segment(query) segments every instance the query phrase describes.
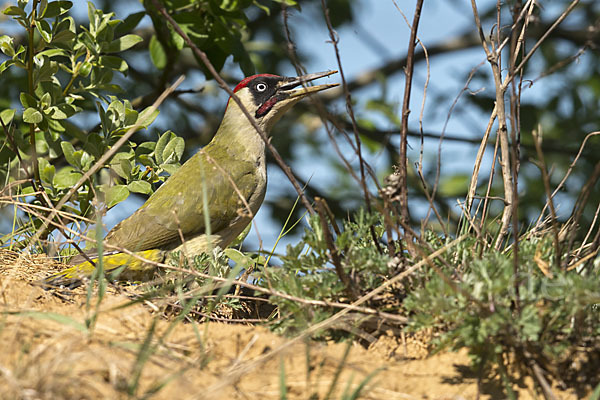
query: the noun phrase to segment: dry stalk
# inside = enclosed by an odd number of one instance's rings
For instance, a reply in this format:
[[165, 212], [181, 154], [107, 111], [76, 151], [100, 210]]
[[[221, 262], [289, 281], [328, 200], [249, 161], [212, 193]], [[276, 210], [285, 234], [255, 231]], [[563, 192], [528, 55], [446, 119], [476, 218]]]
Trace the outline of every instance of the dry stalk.
[[[371, 195], [368, 189], [365, 168], [366, 163], [363, 157], [361, 147], [361, 142], [352, 104], [351, 94], [348, 88], [338, 46], [339, 38], [337, 34], [334, 30], [329, 15], [329, 9], [327, 8], [325, 0], [321, 0], [321, 5], [331, 41], [335, 52], [345, 97], [346, 105], [346, 109], [350, 117], [355, 140], [354, 149], [359, 161], [360, 179], [359, 184], [363, 192], [366, 208], [368, 213], [372, 213], [371, 200]], [[382, 251], [377, 238], [374, 227], [370, 226], [370, 231], [371, 237], [380, 254]], [[352, 170], [349, 164], [347, 169]], [[333, 136], [328, 132], [331, 138]]]
[[[483, 203], [481, 219], [480, 227], [482, 231], [487, 220], [487, 216], [489, 204], [489, 202], [493, 198], [490, 196], [496, 167], [497, 153], [498, 155], [499, 139], [497, 135], [496, 138], [492, 160], [492, 164], [489, 175], [488, 180], [487, 187]], [[501, 201], [505, 201], [502, 197]]]
[[[410, 99], [415, 59], [414, 59], [416, 40], [419, 23], [423, 4], [423, 0], [417, 0], [415, 8], [407, 52], [405, 72], [405, 85], [402, 110], [402, 115], [400, 145], [400, 158], [398, 162], [399, 184], [400, 191], [399, 198], [400, 212], [401, 220], [406, 223], [410, 223], [410, 215], [408, 209], [408, 187], [407, 164], [408, 123], [410, 111]], [[414, 253], [411, 243], [412, 239], [410, 235], [404, 232], [406, 243], [410, 252]]]
[[488, 144], [489, 136], [493, 126], [496, 116], [496, 106], [492, 112], [478, 150], [472, 175], [470, 183], [466, 200], [465, 210], [470, 212], [472, 207], [473, 201], [476, 194], [478, 179], [479, 174], [485, 150]]
[[505, 238], [512, 218], [514, 194], [513, 189], [513, 180], [511, 170], [510, 152], [509, 145], [505, 109], [505, 103], [504, 96], [506, 89], [502, 84], [501, 65], [500, 56], [495, 49], [493, 40], [491, 43], [492, 49], [484, 34], [475, 0], [471, 0], [472, 9], [475, 21], [482, 45], [492, 70], [496, 91], [496, 109], [498, 124], [498, 134], [500, 141], [500, 163], [503, 180], [505, 204], [501, 222], [501, 227], [496, 241], [495, 248], [500, 249]]
[[569, 219], [573, 230], [569, 238], [566, 253], [570, 253], [574, 242], [576, 238], [577, 227], [594, 188], [595, 188], [596, 184], [600, 178], [600, 162], [597, 162], [593, 171], [586, 182], [583, 186], [573, 207], [572, 213]]
[[554, 239], [554, 243], [556, 254], [556, 267], [560, 269], [561, 263], [561, 257], [558, 222], [553, 200], [552, 201], [550, 186], [550, 181], [547, 170], [544, 155], [540, 144], [541, 138], [536, 130], [532, 130], [532, 134], [539, 161], [539, 165], [542, 175], [542, 179], [547, 197], [551, 215], [551, 223]]
[[[561, 189], [573, 170], [579, 159], [583, 151], [588, 140], [589, 139], [594, 136], [600, 135], [600, 131], [595, 131], [588, 134], [584, 139], [581, 145], [577, 154], [574, 159], [569, 166], [563, 178], [552, 193], [550, 199], [554, 198], [554, 197], [559, 191]], [[544, 207], [543, 207], [539, 217], [535, 225], [538, 226], [541, 222], [546, 209], [549, 206], [547, 201]]]
[[331, 260], [335, 268], [337, 274], [343, 284], [344, 284], [346, 293], [352, 301], [356, 300], [359, 296], [359, 292], [344, 269], [342, 263], [339, 250], [334, 242], [333, 237], [329, 228], [326, 204], [325, 200], [319, 197], [315, 198], [317, 212], [319, 215], [325, 241], [329, 250]]
[[[425, 106], [430, 78], [430, 67], [429, 56], [427, 48], [415, 32], [415, 39], [422, 48], [426, 66], [426, 79], [423, 88], [423, 97], [420, 110], [419, 119], [419, 128], [420, 144], [419, 157], [417, 171], [419, 177], [420, 177], [423, 188], [429, 203], [429, 210], [423, 222], [422, 220], [422, 225], [426, 226], [430, 216], [430, 211], [434, 212], [443, 230], [445, 235], [448, 235], [447, 229], [432, 200], [435, 198], [439, 174], [441, 166], [441, 145], [443, 140], [444, 130], [440, 136], [440, 141], [438, 149], [438, 153], [436, 183], [434, 184], [431, 195], [428, 191], [427, 185], [424, 178], [423, 169], [424, 141], [424, 137], [423, 122]], [[392, 0], [394, 5], [403, 18], [408, 27], [412, 32], [412, 28], [407, 18], [400, 8], [395, 0]], [[412, 56], [414, 64], [414, 51]], [[404, 129], [404, 123], [400, 129]]]
[[576, 256], [580, 256], [581, 252], [586, 245], [597, 222], [600, 214], [600, 204], [598, 204], [591, 224], [582, 242], [580, 247], [578, 248], [576, 252]]

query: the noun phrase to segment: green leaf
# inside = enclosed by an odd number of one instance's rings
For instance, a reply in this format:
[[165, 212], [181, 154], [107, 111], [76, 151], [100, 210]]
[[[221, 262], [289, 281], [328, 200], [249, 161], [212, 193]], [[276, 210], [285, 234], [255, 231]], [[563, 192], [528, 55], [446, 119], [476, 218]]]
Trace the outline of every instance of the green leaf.
[[36, 84], [47, 81], [51, 81], [54, 76], [58, 71], [58, 65], [55, 61], [51, 61], [48, 57], [42, 57], [43, 60], [40, 68], [34, 71], [34, 85], [38, 85]]
[[62, 98], [62, 87], [55, 81], [48, 80], [40, 83], [36, 89], [35, 94], [37, 98], [41, 98], [47, 93], [49, 93], [53, 100]]
[[117, 204], [125, 200], [129, 195], [129, 191], [126, 185], [116, 185], [108, 188], [105, 192], [105, 201], [108, 208], [111, 208]]
[[131, 178], [131, 171], [134, 165], [133, 156], [132, 152], [123, 151], [116, 154], [110, 162], [110, 166], [113, 171], [119, 176], [127, 180]]
[[124, 19], [115, 29], [115, 35], [120, 36], [130, 32], [138, 25], [142, 18], [146, 15], [145, 11], [135, 13], [131, 14]]
[[28, 108], [24, 111], [23, 116], [23, 121], [27, 123], [34, 124], [40, 123], [43, 119], [43, 117], [41, 113], [36, 109], [32, 108]]
[[39, 33], [42, 38], [46, 43], [50, 43], [52, 40], [52, 29], [48, 22], [45, 20], [36, 20], [35, 23], [37, 29]]
[[6, 60], [8, 61], [4, 61], [1, 65], [0, 63], [0, 74], [10, 67], [11, 65], [16, 64], [14, 60]]
[[51, 104], [52, 100], [50, 93], [46, 92], [47, 93], [44, 93], [40, 99], [40, 107], [43, 109], [47, 107]]
[[[224, 250], [223, 249], [223, 253], [233, 261], [240, 267], [247, 268], [254, 264], [254, 260], [249, 256], [243, 253], [236, 249], [232, 248], [228, 248]], [[248, 225], [251, 226], [251, 224]]]
[[172, 131], [167, 131], [161, 135], [156, 143], [155, 149], [154, 151], [156, 160], [159, 165], [164, 163], [163, 154], [165, 149], [168, 143], [176, 136]]
[[70, 104], [63, 103], [58, 105], [47, 108], [44, 112], [48, 117], [54, 120], [61, 120], [66, 119], [72, 116], [82, 109], [79, 108]]
[[44, 182], [52, 183], [55, 173], [55, 167], [49, 163], [49, 161], [45, 158], [39, 157], [38, 160], [38, 166], [40, 177]]
[[21, 91], [20, 96], [20, 101], [23, 106], [23, 107], [27, 108], [32, 107], [37, 107], [38, 104], [36, 99], [32, 96], [27, 93]]
[[239, 1], [235, 0], [221, 0], [221, 4], [218, 6], [222, 9], [229, 12], [237, 10], [240, 6]]
[[39, 0], [38, 7], [38, 9], [36, 13], [36, 20], [40, 20], [42, 19], [48, 5], [48, 0]]
[[46, 8], [43, 12], [40, 18], [54, 18], [58, 16], [62, 15], [69, 11], [73, 4], [71, 1], [53, 1], [48, 4]]
[[143, 40], [140, 36], [133, 34], [128, 34], [112, 41], [108, 46], [105, 51], [109, 53], [112, 53], [124, 51], [132, 47]]
[[278, 3], [280, 3], [284, 4], [288, 6], [295, 6], [297, 5], [297, 1], [295, 0], [272, 0]]
[[13, 57], [15, 54], [14, 46], [13, 42], [13, 38], [7, 35], [3, 35], [1, 36], [0, 37], [0, 49], [3, 53], [9, 57]]
[[52, 182], [54, 187], [59, 190], [73, 187], [79, 180], [81, 178], [82, 174], [74, 170], [70, 165], [59, 170], [54, 176]]
[[24, 19], [28, 18], [26, 13], [22, 8], [15, 6], [9, 6], [2, 12], [6, 15], [16, 16]]
[[127, 180], [131, 178], [131, 173], [133, 161], [125, 158], [119, 158], [119, 159], [111, 161], [111, 167], [116, 174], [123, 178]]
[[119, 57], [113, 56], [100, 56], [98, 64], [105, 67], [120, 71], [120, 72], [125, 73], [128, 71], [128, 65], [124, 60]]
[[145, 128], [147, 128], [156, 118], [159, 114], [159, 110], [155, 109], [156, 110], [152, 110], [151, 107], [148, 107], [145, 109], [140, 113], [139, 112], [138, 120], [135, 122], [138, 123], [140, 127]]
[[16, 110], [12, 109], [6, 109], [1, 112], [0, 113], [0, 118], [5, 126], [8, 126], [12, 121], [14, 117]]
[[82, 150], [80, 150], [75, 153], [76, 157], [78, 153], [81, 153], [81, 156], [79, 160], [81, 166], [80, 168], [84, 171], [88, 171], [94, 161], [95, 160], [93, 156]]
[[80, 168], [79, 160], [74, 157], [75, 150], [73, 146], [70, 142], [66, 141], [62, 141], [60, 144], [64, 155], [67, 162], [73, 166]]
[[127, 188], [132, 192], [146, 194], [151, 194], [153, 190], [152, 191], [152, 187], [150, 183], [146, 181], [133, 181], [127, 185]]
[[[64, 50], [62, 49], [54, 48], [52, 49], [48, 49], [41, 52], [37, 54], [38, 57], [43, 56], [50, 58], [58, 56], [63, 56], [67, 57], [68, 53]], [[55, 41], [54, 38], [53, 41]]]
[[135, 151], [135, 155], [138, 156], [144, 154], [149, 154], [153, 152], [156, 146], [156, 142], [144, 142], [142, 143], [136, 147]]
[[134, 125], [138, 119], [139, 115], [137, 111], [131, 108], [125, 108], [124, 112], [125, 114], [123, 122], [126, 127], [130, 127]]
[[100, 118], [101, 126], [104, 136], [109, 136], [110, 122], [102, 105], [98, 100], [96, 104]]
[[178, 51], [180, 51], [184, 48], [185, 44], [185, 40], [173, 29], [170, 29], [170, 35], [172, 43], [173, 43]]
[[135, 160], [145, 166], [149, 166], [153, 168], [157, 168], [158, 167], [151, 156], [150, 156], [155, 149], [156, 143], [154, 142], [145, 142], [136, 147], [135, 152]]
[[73, 40], [76, 36], [77, 35], [73, 32], [69, 30], [65, 30], [60, 32], [59, 32], [54, 35], [52, 43], [60, 43], [69, 42]]
[[150, 39], [149, 48], [151, 59], [153, 63], [158, 69], [162, 69], [166, 66], [167, 62], [167, 55], [162, 45], [154, 34]]
[[160, 167], [170, 175], [173, 175], [180, 167], [181, 166], [177, 163], [178, 164], [162, 164]]
[[162, 163], [169, 163], [178, 162], [181, 158], [185, 147], [185, 143], [183, 138], [179, 137], [175, 137], [171, 139], [164, 149], [162, 157], [164, 161]]
[[269, 7], [259, 3], [258, 1], [254, 1], [254, 5], [266, 13], [267, 16], [270, 16], [270, 11]]

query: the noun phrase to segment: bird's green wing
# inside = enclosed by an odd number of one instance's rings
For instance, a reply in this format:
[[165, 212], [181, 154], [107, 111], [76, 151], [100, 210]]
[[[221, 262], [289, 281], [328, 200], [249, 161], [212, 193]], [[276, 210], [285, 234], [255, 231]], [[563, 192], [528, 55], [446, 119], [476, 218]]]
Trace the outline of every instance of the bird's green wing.
[[136, 251], [165, 247], [180, 242], [179, 230], [186, 237], [204, 233], [206, 228], [204, 215], [203, 190], [207, 195], [211, 232], [216, 233], [225, 228], [239, 215], [239, 211], [244, 211], [244, 203], [240, 198], [240, 193], [247, 202], [256, 191], [258, 186], [258, 167], [255, 163], [238, 159], [225, 147], [211, 143], [191, 158], [154, 193], [139, 210], [113, 228], [105, 238], [108, 243], [124, 247]]

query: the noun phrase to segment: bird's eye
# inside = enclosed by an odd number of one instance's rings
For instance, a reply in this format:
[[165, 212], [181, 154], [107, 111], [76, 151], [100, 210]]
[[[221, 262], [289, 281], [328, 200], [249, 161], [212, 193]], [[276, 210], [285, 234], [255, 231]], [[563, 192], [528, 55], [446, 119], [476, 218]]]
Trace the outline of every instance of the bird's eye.
[[267, 89], [267, 85], [264, 83], [258, 83], [256, 86], [256, 90], [259, 92], [263, 92]]

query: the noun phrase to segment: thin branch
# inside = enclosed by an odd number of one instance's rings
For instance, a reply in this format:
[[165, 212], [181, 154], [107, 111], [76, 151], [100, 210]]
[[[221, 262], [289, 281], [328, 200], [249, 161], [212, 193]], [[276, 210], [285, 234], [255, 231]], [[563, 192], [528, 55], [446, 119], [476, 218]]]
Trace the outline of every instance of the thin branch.
[[549, 205], [551, 214], [551, 224], [554, 237], [554, 244], [556, 255], [555, 257], [557, 270], [559, 269], [561, 264], [561, 256], [559, 236], [559, 230], [556, 211], [554, 205], [551, 195], [550, 184], [550, 179], [548, 175], [544, 155], [540, 145], [541, 138], [536, 129], [533, 129], [532, 134], [536, 148], [539, 161], [539, 165], [542, 175], [542, 179], [547, 198], [547, 201]]
[[328, 225], [327, 209], [325, 200], [321, 198], [315, 198], [316, 208], [319, 215], [325, 241], [327, 245], [330, 254], [331, 260], [334, 265], [337, 274], [343, 284], [344, 284], [346, 293], [352, 301], [356, 300], [359, 296], [359, 292], [346, 272], [343, 267], [339, 251], [334, 241]]
[[[351, 94], [348, 88], [345, 76], [338, 45], [339, 38], [333, 28], [329, 15], [329, 10], [326, 5], [325, 0], [321, 0], [321, 4], [331, 41], [334, 48], [342, 82], [346, 103], [346, 109], [351, 120], [355, 141], [355, 152], [359, 160], [360, 180], [360, 185], [364, 194], [366, 208], [368, 213], [372, 213], [371, 200], [371, 195], [368, 189], [366, 181], [365, 166], [366, 163], [362, 155], [361, 142], [352, 104]], [[379, 252], [382, 252], [374, 229], [371, 225], [370, 230], [372, 239]]]
[[510, 152], [506, 119], [504, 95], [506, 89], [502, 84], [502, 79], [499, 56], [494, 50], [490, 48], [483, 32], [481, 23], [475, 0], [471, 0], [472, 9], [476, 25], [480, 36], [481, 42], [489, 63], [491, 67], [495, 85], [496, 103], [496, 111], [498, 123], [498, 135], [500, 139], [500, 163], [503, 180], [505, 199], [505, 203], [500, 230], [495, 245], [496, 249], [500, 248], [508, 231], [512, 218], [514, 198], [515, 195], [511, 170]]
[[[585, 147], [588, 140], [589, 139], [594, 136], [600, 135], [600, 131], [595, 131], [586, 135], [574, 159], [570, 165], [562, 180], [559, 183], [548, 200], [552, 200], [561, 189], [570, 175], [578, 161]], [[541, 222], [546, 209], [548, 206], [548, 202], [546, 202], [535, 225], [539, 225]]]
[[[415, 59], [414, 58], [417, 33], [423, 4], [423, 0], [417, 0], [411, 28], [411, 32], [408, 46], [405, 72], [406, 76], [402, 112], [401, 132], [400, 143], [400, 157], [398, 162], [399, 186], [400, 191], [399, 195], [400, 211], [401, 217], [405, 223], [409, 223], [410, 219], [408, 208], [407, 154], [408, 132], [408, 123], [410, 111], [410, 99]], [[410, 235], [406, 235], [407, 245], [411, 240]]]
[[539, 39], [517, 67], [511, 72], [513, 73], [507, 75], [502, 85], [505, 89], [508, 85], [516, 75], [521, 72], [521, 71], [532, 56], [539, 47], [549, 36], [551, 32], [555, 30], [558, 25], [565, 19], [579, 2], [581, 0], [574, 0], [569, 6], [555, 21], [545, 32], [540, 39]]

